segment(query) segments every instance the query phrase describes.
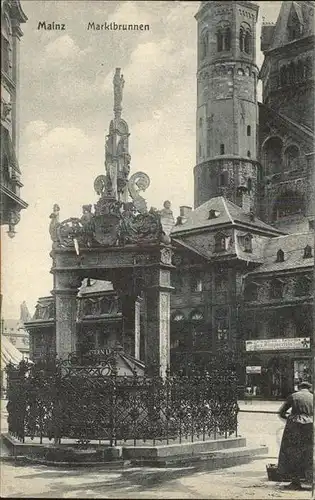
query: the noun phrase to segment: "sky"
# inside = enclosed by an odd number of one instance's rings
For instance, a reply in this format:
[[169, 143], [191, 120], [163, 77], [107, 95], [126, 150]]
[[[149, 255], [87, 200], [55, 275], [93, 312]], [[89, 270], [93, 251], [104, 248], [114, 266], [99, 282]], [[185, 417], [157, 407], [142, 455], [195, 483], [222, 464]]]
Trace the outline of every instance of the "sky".
[[[121, 67], [125, 80], [122, 117], [128, 122], [130, 135], [131, 173], [141, 170], [149, 175], [151, 183], [145, 195], [149, 206], [161, 208], [166, 199], [171, 200], [175, 217], [181, 205], [193, 206], [193, 170], [195, 158], [196, 66], [197, 42], [197, 24], [194, 17], [200, 3], [193, 1], [21, 0], [21, 5], [29, 20], [22, 26], [24, 34], [20, 44], [20, 141], [18, 155], [23, 185], [21, 196], [30, 205], [22, 213], [15, 238], [10, 239], [5, 233], [2, 237], [2, 313], [4, 318], [19, 318], [20, 304], [25, 300], [32, 314], [39, 296], [49, 295], [53, 287], [52, 280], [50, 251], [49, 216], [55, 203], [60, 206], [60, 220], [81, 216], [83, 204], [96, 204], [97, 198], [93, 188], [94, 179], [104, 172], [104, 143], [113, 114], [113, 91], [112, 80], [116, 67]], [[87, 31], [87, 23], [99, 23], [109, 22], [150, 25], [150, 31]], [[259, 49], [259, 35], [262, 16], [266, 22], [275, 22], [281, 5], [278, 1], [260, 1], [257, 43]], [[39, 21], [66, 23], [65, 31], [37, 30]], [[257, 65], [261, 67], [263, 56], [257, 50]]]

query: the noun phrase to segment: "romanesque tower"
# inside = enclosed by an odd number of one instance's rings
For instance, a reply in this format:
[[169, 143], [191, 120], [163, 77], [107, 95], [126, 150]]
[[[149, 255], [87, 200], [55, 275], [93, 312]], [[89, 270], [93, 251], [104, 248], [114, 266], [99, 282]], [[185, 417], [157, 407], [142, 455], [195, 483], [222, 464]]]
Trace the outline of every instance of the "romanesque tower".
[[258, 69], [256, 65], [256, 26], [259, 6], [249, 1], [203, 1], [196, 16], [198, 27], [197, 97], [196, 166], [194, 170], [195, 200], [195, 208], [213, 197], [222, 195], [241, 206], [247, 211], [254, 210], [256, 204], [258, 167], [256, 153], [256, 133], [258, 117], [257, 106], [257, 85]]

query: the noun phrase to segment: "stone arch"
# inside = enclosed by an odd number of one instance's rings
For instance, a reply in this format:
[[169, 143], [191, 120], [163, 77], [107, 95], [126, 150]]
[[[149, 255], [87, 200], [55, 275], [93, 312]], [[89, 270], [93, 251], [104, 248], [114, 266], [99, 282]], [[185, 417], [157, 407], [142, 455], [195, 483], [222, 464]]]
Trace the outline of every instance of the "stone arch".
[[264, 163], [265, 171], [265, 175], [270, 175], [281, 171], [282, 165], [282, 157], [283, 143], [282, 139], [278, 136], [272, 136], [267, 138], [264, 142], [262, 146], [262, 153]]

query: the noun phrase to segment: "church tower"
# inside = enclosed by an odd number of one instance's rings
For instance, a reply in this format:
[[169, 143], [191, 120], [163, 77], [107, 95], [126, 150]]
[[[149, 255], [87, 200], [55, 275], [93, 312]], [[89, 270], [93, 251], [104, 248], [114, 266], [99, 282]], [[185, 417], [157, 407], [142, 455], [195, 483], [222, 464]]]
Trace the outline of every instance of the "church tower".
[[256, 65], [256, 26], [259, 7], [255, 3], [248, 1], [203, 1], [198, 12], [195, 16], [198, 24], [197, 98], [196, 135], [196, 165], [194, 171], [195, 198], [194, 203], [196, 208], [214, 196], [224, 196], [248, 211], [256, 209], [258, 167], [256, 146], [258, 114], [257, 105], [257, 87], [258, 69]]

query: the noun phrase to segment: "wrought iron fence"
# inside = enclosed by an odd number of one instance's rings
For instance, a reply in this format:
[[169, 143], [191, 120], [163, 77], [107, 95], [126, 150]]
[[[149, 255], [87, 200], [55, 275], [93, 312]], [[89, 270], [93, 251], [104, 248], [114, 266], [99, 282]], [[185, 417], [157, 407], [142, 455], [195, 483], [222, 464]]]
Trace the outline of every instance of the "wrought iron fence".
[[114, 351], [96, 359], [93, 353], [84, 356], [75, 354], [70, 356], [67, 361], [55, 359], [44, 359], [32, 364], [24, 360], [16, 367], [12, 366], [7, 367], [8, 377], [8, 425], [10, 434], [22, 441], [27, 437], [39, 437], [41, 443], [44, 437], [57, 440], [64, 438], [75, 439], [84, 444], [92, 440], [100, 440], [108, 442], [111, 446], [116, 445], [118, 441], [130, 441], [135, 445], [139, 440], [151, 442], [177, 440], [181, 443], [184, 439], [195, 440], [229, 436], [237, 432], [237, 376], [228, 366], [218, 366], [210, 371], [203, 369], [169, 374], [164, 378], [145, 375], [139, 376], [136, 372], [131, 376], [120, 376], [117, 367], [117, 358]]

